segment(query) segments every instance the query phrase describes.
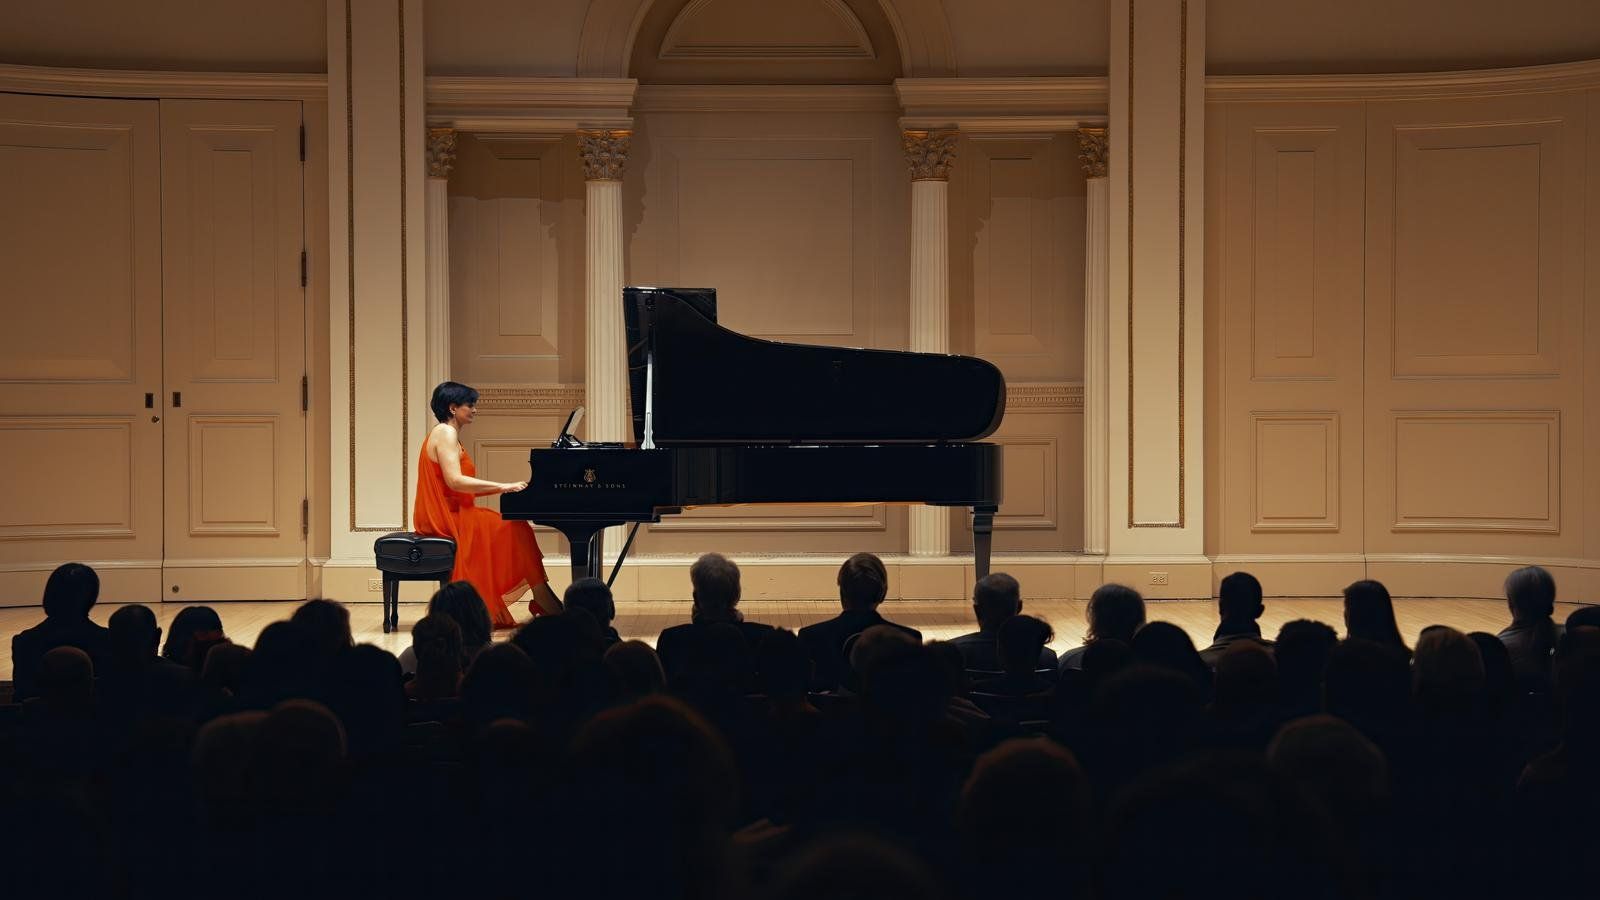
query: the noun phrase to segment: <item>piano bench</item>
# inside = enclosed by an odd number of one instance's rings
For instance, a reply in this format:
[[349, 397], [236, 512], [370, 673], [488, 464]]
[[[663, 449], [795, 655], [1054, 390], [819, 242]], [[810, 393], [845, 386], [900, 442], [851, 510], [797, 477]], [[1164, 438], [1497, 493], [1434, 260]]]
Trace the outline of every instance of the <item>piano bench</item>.
[[456, 545], [452, 539], [438, 536], [421, 535], [411, 532], [392, 532], [376, 539], [374, 546], [376, 565], [382, 574], [383, 630], [386, 634], [398, 629], [398, 605], [399, 585], [401, 581], [437, 581], [441, 588], [448, 583], [454, 566]]

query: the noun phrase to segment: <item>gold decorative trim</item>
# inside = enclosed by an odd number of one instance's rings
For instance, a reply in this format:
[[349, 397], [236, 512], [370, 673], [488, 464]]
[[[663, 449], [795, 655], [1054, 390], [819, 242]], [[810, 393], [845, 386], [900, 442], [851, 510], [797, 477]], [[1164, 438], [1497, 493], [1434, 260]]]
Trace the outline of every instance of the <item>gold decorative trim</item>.
[[586, 181], [621, 181], [631, 143], [631, 132], [626, 130], [578, 130], [580, 160]]
[[398, 23], [399, 137], [400, 155], [399, 180], [400, 212], [400, 285], [401, 343], [400, 347], [402, 424], [401, 443], [401, 488], [402, 504], [399, 520], [405, 528], [410, 522], [409, 413], [410, 405], [409, 382], [409, 330], [407, 213], [410, 199], [407, 182], [407, 147], [408, 139], [407, 122], [405, 0], [396, 0]]
[[1036, 383], [1006, 384], [1006, 410], [1011, 411], [1082, 413], [1084, 409], [1084, 385], [1080, 382], [1055, 382], [1051, 383]]
[[478, 387], [479, 395], [478, 407], [480, 411], [525, 410], [565, 413], [585, 402], [585, 388], [583, 384], [551, 384], [525, 387], [497, 386]]
[[935, 131], [909, 130], [902, 132], [903, 146], [913, 181], [931, 180], [946, 181], [956, 156], [956, 132], [949, 130]]
[[347, 323], [348, 349], [347, 361], [348, 377], [348, 465], [349, 531], [356, 532], [363, 530], [357, 527], [356, 464], [356, 346], [355, 273], [354, 157], [353, 74], [353, 0], [345, 0], [345, 62], [347, 213]]
[[1128, 209], [1127, 272], [1128, 294], [1127, 336], [1128, 356], [1128, 465], [1127, 528], [1184, 528], [1186, 519], [1185, 425], [1186, 297], [1185, 275], [1186, 221], [1187, 36], [1188, 32], [1188, 0], [1180, 1], [1179, 55], [1178, 240], [1177, 368], [1178, 444], [1178, 514], [1176, 522], [1136, 522], [1134, 513], [1135, 458], [1134, 359], [1134, 155], [1134, 92], [1136, 0], [1129, 0], [1127, 94], [1128, 100], [1127, 179]]
[[456, 160], [456, 130], [446, 127], [428, 128], [426, 157], [428, 168], [428, 177], [448, 179]]
[[1077, 131], [1079, 150], [1078, 157], [1086, 177], [1093, 178], [1106, 177], [1108, 173], [1108, 129], [1104, 127], [1079, 127]]

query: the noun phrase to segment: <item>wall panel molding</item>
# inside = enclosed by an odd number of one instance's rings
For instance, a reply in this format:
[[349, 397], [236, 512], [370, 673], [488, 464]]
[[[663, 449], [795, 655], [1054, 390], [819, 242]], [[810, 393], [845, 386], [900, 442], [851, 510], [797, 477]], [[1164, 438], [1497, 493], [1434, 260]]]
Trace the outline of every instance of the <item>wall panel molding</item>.
[[1452, 72], [1364, 74], [1352, 75], [1273, 75], [1207, 76], [1206, 81], [1206, 101], [1387, 100], [1459, 98], [1592, 89], [1600, 86], [1600, 59], [1562, 64]]
[[1251, 532], [1336, 532], [1340, 530], [1340, 418], [1337, 411], [1317, 412], [1252, 412], [1255, 479], [1251, 485], [1251, 501], [1254, 514]]
[[64, 68], [0, 64], [0, 92], [124, 98], [201, 99], [255, 99], [326, 100], [328, 79], [325, 74], [271, 73], [223, 73]]
[[1559, 534], [1561, 530], [1561, 458], [1560, 412], [1556, 410], [1503, 410], [1396, 411], [1393, 415], [1395, 462], [1394, 532], [1488, 532], [1533, 534]]

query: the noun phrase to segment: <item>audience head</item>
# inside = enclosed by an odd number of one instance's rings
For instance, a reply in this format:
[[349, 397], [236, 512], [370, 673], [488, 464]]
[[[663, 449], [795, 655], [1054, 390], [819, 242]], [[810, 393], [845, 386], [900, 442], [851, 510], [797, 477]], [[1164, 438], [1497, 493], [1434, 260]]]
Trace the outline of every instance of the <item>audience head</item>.
[[463, 662], [460, 628], [452, 618], [441, 614], [430, 614], [418, 620], [412, 627], [412, 644], [417, 662], [417, 675], [418, 679], [452, 677], [459, 676]]
[[[1251, 894], [1258, 897], [1348, 896], [1355, 887], [1339, 854], [1329, 819], [1304, 793], [1275, 776], [1259, 756], [1215, 752], [1194, 756], [1149, 772], [1115, 799], [1107, 813], [1103, 840], [1107, 849], [1098, 896], [1105, 899]], [[1271, 873], [1243, 890], [1237, 879], [1248, 872]]]
[[850, 652], [850, 664], [860, 678], [863, 697], [872, 711], [906, 723], [925, 723], [939, 716], [951, 694], [949, 678], [941, 661], [929, 650], [904, 632], [890, 625], [876, 625], [862, 632]]
[[256, 734], [253, 772], [258, 808], [270, 818], [320, 816], [330, 814], [340, 793], [338, 789], [346, 747], [345, 732], [338, 719], [324, 706], [311, 700], [295, 699], [278, 704], [261, 721]]
[[315, 686], [316, 670], [319, 663], [318, 647], [313, 637], [304, 626], [291, 620], [270, 623], [258, 636], [246, 668], [241, 687], [241, 700], [252, 708], [267, 708], [284, 699], [310, 696]]
[[1504, 591], [1514, 622], [1524, 624], [1547, 621], [1553, 616], [1556, 597], [1556, 584], [1549, 572], [1540, 566], [1530, 566], [1516, 569], [1508, 575], [1504, 584]]
[[740, 571], [737, 565], [723, 555], [716, 553], [707, 553], [698, 558], [689, 571], [693, 594], [693, 621], [717, 622], [738, 618], [735, 608], [739, 602], [741, 593]]
[[197, 733], [191, 758], [194, 785], [207, 826], [213, 830], [232, 831], [250, 825], [255, 809], [252, 768], [257, 736], [268, 714], [264, 711], [253, 710], [220, 716], [203, 725]]
[[481, 726], [502, 718], [513, 718], [526, 721], [532, 717], [537, 680], [535, 665], [520, 648], [509, 642], [490, 645], [477, 655], [463, 678], [461, 689], [462, 705], [469, 721]]
[[211, 646], [203, 662], [200, 673], [202, 682], [209, 689], [235, 696], [239, 694], [252, 652], [250, 648], [224, 641]]
[[1344, 613], [1347, 636], [1373, 642], [1398, 649], [1409, 655], [1410, 651], [1400, 634], [1390, 594], [1383, 584], [1374, 580], [1360, 580], [1349, 585], [1344, 591]]
[[161, 632], [154, 612], [144, 605], [134, 604], [119, 608], [109, 617], [108, 626], [112, 657], [124, 666], [140, 665], [155, 658], [157, 649], [160, 644]]
[[452, 416], [451, 406], [473, 406], [479, 401], [479, 392], [466, 385], [451, 381], [445, 381], [434, 387], [430, 401], [430, 408], [439, 423], [450, 422]]
[[[1062, 879], [1073, 880], [1072, 863], [1084, 861], [1086, 846], [1093, 843], [1088, 822], [1092, 793], [1089, 782], [1072, 753], [1051, 740], [1011, 739], [978, 757], [958, 799], [957, 821], [968, 848], [984, 876], [1003, 881], [989, 886], [993, 897], [1031, 897], [1026, 888], [1061, 884]], [[1070, 867], [1064, 874], [1060, 869], [1064, 862]]]
[[335, 601], [323, 599], [310, 599], [296, 609], [290, 621], [302, 627], [311, 639], [317, 654], [325, 660], [354, 645], [349, 614], [346, 607]]
[[1475, 701], [1482, 695], [1485, 685], [1485, 668], [1477, 645], [1466, 635], [1448, 626], [1434, 625], [1424, 630], [1418, 638], [1412, 668], [1413, 695], [1427, 708], [1437, 709], [1441, 707], [1458, 708]]
[[1355, 728], [1343, 720], [1330, 715], [1320, 714], [1297, 719], [1283, 726], [1267, 748], [1267, 758], [1273, 770], [1303, 789], [1328, 812], [1346, 834], [1356, 834], [1384, 804], [1388, 794], [1388, 767], [1384, 754]]
[[1019, 615], [1009, 618], [1000, 626], [997, 637], [998, 649], [1001, 666], [1006, 673], [1016, 675], [1033, 672], [1038, 665], [1042, 649], [1054, 638], [1054, 632], [1048, 623], [1032, 616]]
[[779, 870], [769, 895], [774, 900], [812, 900], [816, 898], [873, 898], [877, 900], [940, 900], [948, 895], [926, 865], [916, 856], [874, 835], [842, 833], [832, 835], [802, 851]]
[[45, 653], [39, 665], [37, 683], [40, 694], [49, 708], [56, 711], [77, 712], [87, 711], [93, 704], [95, 671], [91, 658], [80, 648], [69, 646], [58, 646]]
[[1220, 617], [1224, 622], [1243, 622], [1257, 620], [1264, 611], [1262, 586], [1257, 578], [1248, 572], [1235, 572], [1223, 578], [1220, 584], [1218, 601]]
[[195, 648], [198, 642], [209, 646], [224, 636], [223, 625], [219, 616], [213, 608], [205, 606], [188, 606], [178, 612], [167, 630], [167, 638], [161, 653], [162, 657], [172, 662], [198, 669], [204, 664], [204, 656], [196, 657]]
[[665, 676], [657, 653], [647, 644], [638, 640], [630, 640], [615, 644], [606, 651], [602, 661], [610, 677], [615, 695], [621, 701], [631, 701], [665, 691]]
[[672, 826], [661, 832], [644, 832], [650, 841], [663, 838], [692, 839], [709, 831], [724, 831], [732, 824], [737, 808], [737, 778], [734, 760], [724, 740], [700, 715], [678, 700], [664, 696], [652, 696], [596, 715], [576, 736], [569, 755], [575, 767], [574, 780], [585, 788], [597, 814], [611, 816], [622, 810], [656, 819], [659, 824]]
[[1343, 640], [1330, 654], [1324, 676], [1324, 711], [1345, 719], [1376, 740], [1382, 740], [1378, 736], [1394, 726], [1407, 713], [1410, 697], [1409, 687], [1410, 675], [1407, 657], [1393, 646], [1355, 638]]
[[1215, 707], [1220, 710], [1235, 710], [1244, 712], [1266, 709], [1276, 701], [1278, 696], [1277, 668], [1271, 652], [1255, 641], [1238, 641], [1230, 645], [1217, 660], [1214, 678]]
[[1022, 606], [1019, 582], [1007, 573], [994, 572], [976, 582], [973, 594], [973, 610], [981, 631], [992, 632], [1008, 619], [1020, 613]]
[[1565, 624], [1565, 629], [1572, 629], [1582, 627], [1593, 627], [1600, 628], [1600, 605], [1590, 604], [1580, 606], [1569, 615]]
[[1130, 644], [1135, 660], [1181, 673], [1191, 678], [1202, 691], [1209, 692], [1211, 685], [1211, 674], [1186, 631], [1174, 624], [1162, 621], [1154, 621], [1140, 628]]
[[837, 575], [837, 583], [842, 609], [847, 610], [870, 610], [877, 607], [887, 595], [888, 582], [886, 569], [877, 555], [863, 552], [853, 555], [844, 562]]
[[601, 628], [609, 627], [616, 615], [614, 599], [611, 590], [602, 579], [594, 577], [585, 577], [576, 580], [565, 590], [562, 602], [567, 609], [584, 609]]
[[1291, 704], [1314, 710], [1320, 708], [1322, 680], [1329, 656], [1338, 643], [1337, 633], [1331, 626], [1314, 620], [1298, 619], [1284, 624], [1277, 635], [1274, 651], [1281, 693]]
[[1108, 638], [1130, 643], [1136, 633], [1145, 622], [1145, 608], [1143, 598], [1136, 590], [1123, 585], [1111, 583], [1097, 588], [1092, 595], [1087, 608], [1088, 626], [1086, 644]]
[[492, 626], [486, 605], [471, 582], [463, 580], [448, 583], [435, 592], [429, 603], [429, 614], [443, 614], [454, 620], [460, 629], [463, 648], [474, 648], [483, 646], [491, 640]]
[[90, 567], [80, 563], [66, 563], [56, 568], [48, 578], [43, 594], [42, 603], [46, 617], [85, 618], [99, 597], [100, 583], [97, 573]]

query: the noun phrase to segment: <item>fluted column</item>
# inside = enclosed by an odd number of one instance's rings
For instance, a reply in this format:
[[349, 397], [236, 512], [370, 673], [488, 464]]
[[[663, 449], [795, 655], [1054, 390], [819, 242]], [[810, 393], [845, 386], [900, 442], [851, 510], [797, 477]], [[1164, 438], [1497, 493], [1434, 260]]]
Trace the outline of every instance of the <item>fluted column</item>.
[[[586, 182], [586, 366], [585, 371], [586, 439], [590, 441], [626, 441], [630, 435], [627, 418], [627, 367], [622, 292], [625, 282], [621, 196], [622, 178], [632, 133], [624, 130], [579, 131], [579, 149]], [[614, 526], [604, 531], [605, 560], [612, 565], [623, 543], [623, 528]]]
[[[910, 350], [918, 352], [949, 353], [948, 174], [955, 157], [956, 133], [946, 132], [907, 131], [902, 135], [912, 177], [912, 218], [910, 290]], [[915, 556], [947, 556], [950, 551], [950, 521], [947, 507], [912, 506], [909, 524], [909, 552]]]
[[1079, 158], [1086, 176], [1084, 376], [1084, 553], [1102, 555], [1106, 553], [1109, 517], [1109, 387], [1109, 194], [1107, 172], [1107, 132], [1105, 128], [1082, 128], [1078, 130]]
[[583, 131], [579, 133], [581, 158], [586, 181], [586, 368], [585, 372], [587, 440], [594, 441], [624, 441], [627, 437], [625, 336], [621, 300], [624, 278], [621, 184], [631, 133], [626, 131]]
[[428, 173], [426, 193], [426, 236], [427, 256], [425, 381], [429, 388], [450, 378], [450, 253], [448, 207], [448, 178], [455, 162], [456, 132], [449, 128], [430, 128], [428, 132], [427, 161]]

